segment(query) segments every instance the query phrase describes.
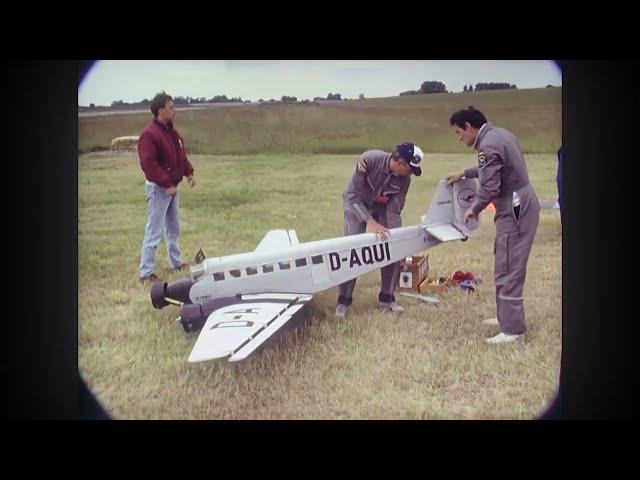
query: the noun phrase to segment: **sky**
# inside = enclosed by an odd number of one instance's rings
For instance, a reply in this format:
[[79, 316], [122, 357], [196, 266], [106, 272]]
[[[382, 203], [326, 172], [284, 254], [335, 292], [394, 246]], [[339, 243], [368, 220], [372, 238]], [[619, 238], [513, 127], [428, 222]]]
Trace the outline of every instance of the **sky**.
[[240, 97], [244, 100], [273, 99], [279, 100], [283, 95], [312, 100], [316, 96], [325, 97], [330, 93], [340, 93], [343, 98], [357, 98], [362, 93], [367, 98], [396, 96], [406, 90], [418, 90], [423, 81], [442, 81], [450, 91], [462, 91], [465, 85], [487, 82], [507, 82], [521, 88], [539, 88], [547, 85], [562, 86], [562, 73], [553, 61], [539, 60], [453, 60], [208, 60], [158, 60], [148, 61], [126, 60], [108, 60], [96, 62], [79, 88], [78, 105], [110, 105], [112, 101], [119, 100], [129, 103], [151, 98], [162, 89], [174, 97], [183, 96], [211, 98], [216, 95]]

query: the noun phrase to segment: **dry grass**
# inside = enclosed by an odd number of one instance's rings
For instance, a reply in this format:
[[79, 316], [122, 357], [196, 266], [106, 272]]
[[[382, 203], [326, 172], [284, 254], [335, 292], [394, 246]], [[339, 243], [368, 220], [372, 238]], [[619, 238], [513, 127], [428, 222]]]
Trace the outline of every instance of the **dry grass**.
[[[177, 111], [176, 125], [185, 138], [188, 152], [194, 154], [287, 154], [326, 153], [331, 154], [358, 153], [371, 148], [389, 149], [403, 141], [414, 141], [426, 152], [466, 153], [466, 146], [454, 141], [448, 119], [454, 111], [472, 104], [485, 113], [491, 122], [509, 129], [518, 137], [524, 151], [528, 153], [556, 153], [561, 143], [561, 88], [539, 89], [490, 91], [484, 92], [408, 96], [319, 105], [258, 105]], [[138, 135], [150, 118], [150, 113], [79, 118], [79, 151], [83, 153], [99, 149], [108, 149], [112, 138], [127, 135]]]
[[[483, 340], [497, 330], [478, 323], [494, 313], [492, 214], [483, 214], [483, 225], [469, 242], [442, 245], [428, 251], [432, 272], [445, 275], [459, 269], [470, 270], [485, 279], [475, 294], [467, 295], [456, 289], [445, 293], [438, 307], [399, 296], [407, 311], [397, 316], [376, 311], [379, 275], [376, 271], [359, 279], [353, 305], [345, 321], [333, 318], [337, 287], [316, 295], [298, 328], [285, 332], [262, 352], [235, 366], [226, 362], [185, 363], [198, 333], [187, 334], [173, 323], [177, 309], [153, 310], [146, 288], [137, 283], [137, 271], [145, 220], [144, 181], [135, 154], [93, 154], [79, 158], [79, 369], [98, 398], [115, 417], [137, 419], [447, 419], [534, 418], [552, 398], [558, 384], [561, 344], [561, 229], [557, 210], [543, 212], [529, 267], [524, 297], [529, 330], [524, 343], [493, 346]], [[209, 257], [252, 250], [269, 228], [295, 228], [302, 242], [336, 236], [342, 233], [341, 194], [353, 170], [354, 155], [192, 156], [199, 182], [195, 190], [181, 185], [182, 254], [190, 262], [200, 246]], [[438, 179], [448, 172], [473, 164], [474, 156], [468, 154], [428, 154], [423, 177], [413, 179], [403, 217], [405, 224], [415, 224], [428, 205]], [[532, 181], [540, 199], [555, 198], [555, 155], [527, 155]], [[168, 274], [166, 248], [159, 246], [156, 273], [170, 280], [180, 275]]]

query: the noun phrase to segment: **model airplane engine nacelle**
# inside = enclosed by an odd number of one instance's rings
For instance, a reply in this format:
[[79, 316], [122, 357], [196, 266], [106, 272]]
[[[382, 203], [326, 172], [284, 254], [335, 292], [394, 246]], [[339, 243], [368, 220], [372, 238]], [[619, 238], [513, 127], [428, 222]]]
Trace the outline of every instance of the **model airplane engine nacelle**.
[[180, 315], [180, 322], [185, 332], [190, 332], [200, 330], [204, 325], [208, 316], [203, 310], [201, 304], [185, 304], [181, 306]]
[[153, 284], [150, 293], [152, 305], [156, 308], [160, 309], [172, 303], [166, 300], [168, 299], [187, 304], [191, 303], [189, 292], [193, 283], [190, 278], [184, 278], [171, 283], [163, 282], [157, 282]]

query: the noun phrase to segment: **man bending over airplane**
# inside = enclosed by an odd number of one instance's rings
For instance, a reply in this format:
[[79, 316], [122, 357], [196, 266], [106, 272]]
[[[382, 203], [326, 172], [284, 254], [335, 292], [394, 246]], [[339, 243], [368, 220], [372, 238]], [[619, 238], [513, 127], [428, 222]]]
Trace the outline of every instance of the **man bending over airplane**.
[[[379, 150], [370, 150], [363, 153], [357, 163], [349, 184], [343, 195], [344, 217], [344, 236], [366, 233], [367, 228], [385, 239], [389, 233], [388, 229], [401, 227], [401, 213], [411, 181], [410, 174], [421, 176], [420, 162], [424, 155], [420, 148], [410, 143], [401, 143], [392, 154]], [[402, 312], [404, 309], [396, 304], [394, 292], [398, 284], [400, 272], [400, 262], [396, 262], [381, 268], [381, 289], [378, 297], [381, 308], [395, 312]], [[356, 278], [339, 285], [339, 295], [335, 315], [343, 318], [352, 302], [352, 295], [356, 282]]]

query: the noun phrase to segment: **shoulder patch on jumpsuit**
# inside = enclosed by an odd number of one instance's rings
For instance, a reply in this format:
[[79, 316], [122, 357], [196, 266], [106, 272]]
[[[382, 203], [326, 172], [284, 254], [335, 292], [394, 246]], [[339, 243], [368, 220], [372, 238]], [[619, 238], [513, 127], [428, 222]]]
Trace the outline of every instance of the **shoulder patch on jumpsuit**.
[[481, 150], [478, 154], [478, 163], [481, 167], [482, 166], [486, 163], [486, 154], [482, 151]]
[[358, 162], [357, 167], [357, 171], [361, 173], [366, 173], [367, 171], [367, 160], [365, 159], [360, 159]]

